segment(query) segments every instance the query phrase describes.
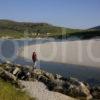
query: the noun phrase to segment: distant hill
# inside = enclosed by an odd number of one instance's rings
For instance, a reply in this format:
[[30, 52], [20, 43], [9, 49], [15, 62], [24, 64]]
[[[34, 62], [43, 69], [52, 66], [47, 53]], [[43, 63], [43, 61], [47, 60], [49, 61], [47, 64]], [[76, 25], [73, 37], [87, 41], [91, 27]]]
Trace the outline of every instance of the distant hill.
[[97, 26], [95, 27], [89, 29], [96, 30], [100, 30], [100, 26]]
[[10, 33], [15, 34], [13, 33], [18, 34], [19, 33], [20, 34], [26, 32], [24, 31], [28, 31], [28, 33], [34, 33], [32, 34], [36, 33], [43, 34], [51, 33], [53, 35], [61, 34], [64, 28], [64, 32], [66, 33], [70, 33], [78, 31], [77, 29], [73, 29], [67, 28], [56, 26], [46, 23], [38, 23], [24, 22], [18, 22], [10, 20], [0, 20], [0, 33], [2, 34], [6, 33], [4, 34], [12, 34]]
[[37, 37], [47, 37], [62, 38], [67, 38], [72, 36], [77, 37], [82, 39], [86, 39], [91, 38], [96, 36], [100, 36], [100, 26], [95, 27], [87, 30], [74, 29], [62, 27], [51, 25], [53, 24], [44, 23], [40, 23], [24, 22], [18, 22], [10, 20], [0, 20], [0, 37], [5, 37], [20, 38], [25, 37], [25, 34], [23, 34], [27, 32], [28, 33], [28, 37], [34, 38]]
[[83, 30], [85, 31], [76, 32], [69, 35], [71, 36], [75, 36], [81, 39], [89, 39], [99, 36], [100, 38], [100, 30]]

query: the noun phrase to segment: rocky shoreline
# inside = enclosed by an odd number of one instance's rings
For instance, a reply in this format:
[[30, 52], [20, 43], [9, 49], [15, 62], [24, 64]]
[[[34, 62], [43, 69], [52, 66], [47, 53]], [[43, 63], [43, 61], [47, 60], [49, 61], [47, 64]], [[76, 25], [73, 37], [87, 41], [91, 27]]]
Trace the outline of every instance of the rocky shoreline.
[[19, 82], [22, 81], [27, 81], [31, 82], [36, 80], [43, 83], [44, 84], [45, 84], [50, 91], [58, 92], [68, 96], [70, 96], [77, 99], [82, 100], [91, 100], [91, 99], [95, 100], [100, 99], [100, 88], [99, 86], [91, 87], [88, 83], [82, 82], [75, 78], [70, 77], [68, 78], [62, 76], [57, 74], [53, 75], [54, 74], [44, 71], [45, 70], [34, 68], [33, 70], [32, 66], [23, 66], [16, 64], [10, 63], [12, 62], [6, 61], [8, 62], [5, 62], [1, 64], [0, 65], [0, 78], [5, 79], [3, 80], [8, 81], [10, 82], [19, 88], [24, 88], [24, 86]]

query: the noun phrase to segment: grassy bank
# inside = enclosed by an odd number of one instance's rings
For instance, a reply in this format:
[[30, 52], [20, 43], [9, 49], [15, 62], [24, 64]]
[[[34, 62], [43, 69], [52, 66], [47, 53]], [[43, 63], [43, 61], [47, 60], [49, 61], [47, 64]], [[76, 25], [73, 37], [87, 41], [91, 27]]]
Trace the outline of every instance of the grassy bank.
[[29, 97], [26, 93], [19, 90], [15, 90], [17, 89], [9, 83], [6, 82], [1, 79], [0, 80], [0, 100], [36, 100], [34, 99]]

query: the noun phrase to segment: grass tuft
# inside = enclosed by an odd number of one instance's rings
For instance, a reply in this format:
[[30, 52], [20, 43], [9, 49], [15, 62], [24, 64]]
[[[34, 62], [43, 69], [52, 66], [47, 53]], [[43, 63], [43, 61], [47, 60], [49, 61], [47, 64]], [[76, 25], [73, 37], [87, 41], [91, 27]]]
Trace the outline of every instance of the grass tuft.
[[16, 88], [9, 83], [6, 82], [0, 79], [0, 100], [36, 100], [33, 98], [29, 97], [26, 93], [16, 89]]

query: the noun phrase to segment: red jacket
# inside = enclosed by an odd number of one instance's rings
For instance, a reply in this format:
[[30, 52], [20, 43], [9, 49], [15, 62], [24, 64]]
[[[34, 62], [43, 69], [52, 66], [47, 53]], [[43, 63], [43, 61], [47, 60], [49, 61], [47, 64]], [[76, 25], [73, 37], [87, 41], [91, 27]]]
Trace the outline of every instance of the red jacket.
[[33, 62], [36, 62], [37, 58], [36, 52], [33, 52], [32, 57]]

